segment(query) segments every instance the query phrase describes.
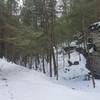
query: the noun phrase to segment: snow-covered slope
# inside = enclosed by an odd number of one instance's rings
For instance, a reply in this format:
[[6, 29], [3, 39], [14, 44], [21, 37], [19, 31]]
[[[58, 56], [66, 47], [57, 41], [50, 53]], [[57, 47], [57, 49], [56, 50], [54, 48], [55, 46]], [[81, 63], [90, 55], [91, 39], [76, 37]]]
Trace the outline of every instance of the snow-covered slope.
[[[95, 89], [91, 88], [91, 91], [80, 91], [85, 87], [83, 83], [84, 82], [80, 82], [80, 84], [77, 84], [80, 89], [80, 90], [73, 88], [73, 85], [70, 85], [66, 82], [67, 83], [63, 82], [66, 84], [65, 86], [58, 82], [61, 80], [55, 82], [47, 78], [47, 77], [40, 73], [36, 72], [32, 70], [26, 69], [20, 66], [14, 65], [16, 64], [9, 63], [5, 60], [4, 59], [0, 59], [0, 100], [99, 100], [100, 96], [100, 83], [98, 80], [97, 83], [97, 88]], [[75, 85], [72, 81], [72, 83], [75, 87], [76, 82]], [[66, 85], [68, 84], [68, 86], [66, 86]], [[71, 84], [71, 82], [69, 83]], [[83, 85], [80, 85], [81, 84]]]

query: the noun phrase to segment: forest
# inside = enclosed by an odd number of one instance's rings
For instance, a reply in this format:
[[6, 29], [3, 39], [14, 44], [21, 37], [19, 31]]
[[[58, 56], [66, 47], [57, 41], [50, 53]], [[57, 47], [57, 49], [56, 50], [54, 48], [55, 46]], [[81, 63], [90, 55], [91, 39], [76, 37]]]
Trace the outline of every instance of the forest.
[[[58, 48], [61, 47], [63, 48], [64, 43], [65, 43], [69, 44], [72, 40], [74, 35], [78, 33], [84, 34], [85, 32], [86, 36], [88, 36], [88, 27], [93, 23], [99, 21], [100, 17], [100, 5], [99, 7], [100, 0], [0, 0], [0, 58], [6, 57], [5, 58], [9, 61], [11, 61], [17, 64], [27, 67], [27, 63], [30, 69], [33, 68], [37, 71], [39, 69], [38, 65], [41, 59], [42, 61], [42, 69], [43, 73], [46, 73], [45, 64], [45, 60], [49, 65], [50, 77], [52, 77], [54, 70], [54, 75], [57, 76], [58, 72], [58, 67], [57, 54], [59, 50]], [[32, 66], [34, 62], [35, 66]]]
[[0, 0], [0, 100], [99, 100], [100, 96], [100, 0]]

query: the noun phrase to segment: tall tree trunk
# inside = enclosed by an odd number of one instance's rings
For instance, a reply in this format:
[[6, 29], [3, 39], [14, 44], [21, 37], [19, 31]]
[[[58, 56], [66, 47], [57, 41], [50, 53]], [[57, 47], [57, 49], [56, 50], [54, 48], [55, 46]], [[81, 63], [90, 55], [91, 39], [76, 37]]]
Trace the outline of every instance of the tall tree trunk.
[[0, 43], [0, 58], [4, 58], [2, 57], [5, 56], [5, 44], [4, 39], [4, 35], [3, 28], [0, 33], [0, 40], [1, 38]]
[[68, 39], [68, 49], [69, 47], [68, 53], [68, 57], [70, 61], [70, 43]]
[[45, 57], [42, 57], [42, 61], [43, 67], [43, 73], [45, 74], [46, 73], [45, 69], [44, 58]]
[[57, 68], [55, 56], [54, 49], [52, 47], [52, 52], [53, 60], [54, 70], [54, 74], [56, 77], [57, 73]]
[[50, 77], [52, 77], [52, 54], [50, 49], [49, 61], [50, 65], [49, 64], [50, 70]]

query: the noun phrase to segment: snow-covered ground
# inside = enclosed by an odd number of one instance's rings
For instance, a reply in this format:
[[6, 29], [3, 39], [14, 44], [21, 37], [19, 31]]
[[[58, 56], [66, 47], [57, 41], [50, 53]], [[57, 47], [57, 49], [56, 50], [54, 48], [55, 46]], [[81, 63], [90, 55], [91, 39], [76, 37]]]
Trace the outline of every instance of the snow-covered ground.
[[92, 83], [91, 81], [73, 80], [68, 80], [60, 79], [57, 81], [50, 79], [41, 73], [31, 70], [23, 68], [25, 67], [20, 66], [10, 63], [9, 63], [4, 59], [0, 59], [0, 100], [99, 100], [100, 96], [100, 81], [98, 80], [96, 80], [96, 87], [94, 90], [92, 87]]

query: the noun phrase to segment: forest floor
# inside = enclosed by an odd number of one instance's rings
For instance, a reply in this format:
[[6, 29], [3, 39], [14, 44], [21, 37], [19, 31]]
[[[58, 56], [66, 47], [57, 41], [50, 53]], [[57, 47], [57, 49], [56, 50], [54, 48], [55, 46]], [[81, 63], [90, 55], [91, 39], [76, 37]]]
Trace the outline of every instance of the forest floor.
[[6, 60], [2, 59], [0, 59], [0, 100], [99, 100], [100, 96], [100, 80], [96, 80], [96, 88], [94, 89], [92, 85], [92, 81], [84, 81], [79, 79], [75, 80], [71, 80], [60, 78], [58, 81], [51, 79], [47, 77], [41, 73], [37, 72], [36, 71], [27, 69], [21, 66], [16, 65], [12, 63], [8, 63]]

